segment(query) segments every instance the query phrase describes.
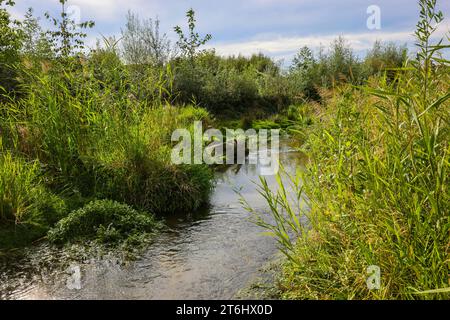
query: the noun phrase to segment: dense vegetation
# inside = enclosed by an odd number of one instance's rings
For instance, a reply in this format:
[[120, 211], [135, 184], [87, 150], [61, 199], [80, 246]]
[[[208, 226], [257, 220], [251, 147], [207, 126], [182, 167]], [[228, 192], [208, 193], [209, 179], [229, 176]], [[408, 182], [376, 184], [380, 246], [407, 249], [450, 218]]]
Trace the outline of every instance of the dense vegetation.
[[70, 240], [79, 239], [86, 239], [93, 238], [100, 241], [108, 243], [120, 240], [124, 238], [130, 240], [130, 236], [139, 236], [146, 233], [155, 231], [156, 222], [152, 216], [144, 212], [139, 212], [129, 206], [109, 200], [96, 200], [75, 211], [71, 212], [68, 216], [60, 220], [53, 229], [49, 231], [48, 236], [49, 240], [55, 243], [63, 243]]
[[[449, 62], [441, 53], [450, 47], [441, 41], [433, 43], [431, 39], [437, 24], [443, 20], [442, 13], [436, 10], [436, 1], [421, 0], [420, 5], [420, 20], [415, 33], [418, 47], [417, 56], [404, 64], [402, 68], [370, 79], [366, 85], [359, 87], [344, 85], [332, 91], [314, 117], [314, 125], [307, 130], [304, 148], [310, 159], [307, 170], [291, 177], [289, 182], [298, 198], [286, 192], [287, 186], [280, 181], [280, 191], [270, 190], [263, 179], [261, 192], [270, 204], [272, 216], [278, 223], [274, 225], [258, 212], [257, 222], [272, 232], [289, 261], [285, 266], [280, 285], [284, 298], [293, 299], [449, 299], [448, 273], [450, 217], [449, 171], [450, 165], [449, 149], [450, 131], [449, 85], [450, 81]], [[369, 266], [378, 266], [381, 271], [380, 290], [369, 290], [367, 283]], [[299, 211], [306, 215], [308, 223], [306, 227], [298, 217]], [[289, 234], [297, 235], [294, 242]]]
[[[163, 85], [147, 84], [142, 88], [142, 83], [133, 79], [133, 70], [123, 63], [112, 46], [82, 54], [82, 33], [63, 33], [72, 22], [62, 10], [61, 19], [54, 22], [60, 31], [41, 32], [35, 20], [29, 13], [25, 22], [12, 23], [6, 10], [2, 8], [2, 28], [8, 37], [2, 38], [2, 53], [6, 58], [1, 60], [1, 67], [9, 72], [2, 73], [2, 86], [0, 133], [0, 226], [1, 230], [0, 247], [7, 247], [25, 244], [42, 236], [63, 217], [51, 234], [50, 239], [67, 239], [60, 233], [68, 228], [71, 234], [89, 222], [82, 220], [101, 213], [101, 206], [111, 206], [111, 202], [94, 202], [96, 210], [90, 202], [96, 199], [110, 199], [126, 204], [141, 212], [147, 212], [149, 217], [145, 221], [145, 229], [157, 225], [153, 216], [193, 210], [206, 203], [212, 186], [212, 172], [207, 166], [175, 166], [170, 163], [171, 133], [179, 127], [190, 127], [195, 120], [208, 121], [209, 116], [206, 110], [194, 106], [174, 107], [163, 97]], [[118, 217], [133, 213], [132, 209], [122, 209], [118, 206], [113, 219], [91, 227], [118, 230], [130, 225], [122, 223], [130, 217]], [[146, 89], [150, 94], [139, 96], [140, 89]], [[26, 43], [30, 39], [38, 39], [36, 43]], [[81, 234], [94, 234], [90, 229]], [[11, 83], [16, 80], [13, 87], [3, 85]]]
[[[207, 202], [212, 183], [211, 170], [205, 166], [173, 166], [169, 160], [171, 147], [170, 136], [175, 128], [192, 126], [194, 119], [211, 123], [212, 117], [219, 118], [224, 126], [267, 128], [302, 126], [310, 124], [309, 109], [303, 102], [309, 99], [321, 100], [316, 88], [334, 86], [336, 77], [342, 82], [360, 83], [364, 77], [381, 71], [387, 62], [400, 65], [404, 57], [402, 48], [377, 44], [372, 53], [363, 62], [357, 59], [342, 39], [335, 43], [328, 54], [321, 53], [317, 60], [307, 48], [301, 50], [289, 72], [282, 69], [280, 64], [261, 54], [250, 57], [222, 57], [200, 48], [210, 39], [211, 35], [200, 36], [195, 29], [195, 14], [193, 10], [187, 12], [188, 32], [178, 26], [174, 28], [180, 40], [173, 45], [159, 29], [159, 19], [141, 19], [130, 11], [127, 16], [127, 23], [122, 31], [122, 40], [105, 39], [92, 50], [85, 49], [83, 40], [94, 21], [75, 23], [66, 13], [66, 1], [61, 1], [61, 15], [56, 17], [45, 14], [51, 25], [50, 30], [44, 30], [30, 8], [22, 21], [13, 20], [7, 11], [15, 2], [2, 0], [1, 12], [1, 65], [0, 86], [2, 93], [0, 100], [0, 226], [2, 230], [1, 247], [25, 244], [42, 236], [63, 217], [79, 216], [84, 206], [96, 199], [108, 199], [120, 202], [153, 215], [166, 215], [173, 212], [194, 210]], [[339, 71], [348, 72], [356, 77], [342, 76]]]
[[[15, 3], [10, 0], [0, 1], [0, 249], [26, 245], [44, 236], [56, 243], [93, 239], [105, 242], [121, 241], [158, 230], [162, 226], [157, 218], [179, 211], [190, 212], [207, 203], [213, 184], [211, 168], [204, 165], [177, 166], [170, 163], [171, 135], [176, 128], [191, 128], [195, 120], [203, 121], [206, 127], [212, 124], [248, 128], [289, 128], [310, 158], [306, 169], [291, 179], [295, 193], [289, 194], [283, 186], [277, 191], [270, 190], [262, 179], [262, 190], [277, 224], [273, 225], [257, 212], [258, 222], [275, 235], [288, 259], [280, 282], [284, 298], [444, 298], [446, 293], [429, 291], [448, 287], [449, 210], [450, 200], [448, 188], [449, 150], [449, 61], [440, 53], [449, 46], [430, 43], [435, 26], [444, 18], [435, 10], [436, 0], [420, 0], [421, 18], [416, 31], [418, 55], [411, 59], [403, 46], [377, 42], [364, 58], [358, 58], [341, 37], [328, 48], [315, 53], [307, 47], [301, 48], [288, 69], [264, 55], [220, 57], [212, 50], [201, 50], [212, 35], [200, 36], [195, 29], [195, 12], [187, 11], [188, 29], [173, 28], [180, 40], [174, 44], [159, 29], [159, 19], [141, 19], [130, 11], [120, 40], [104, 38], [95, 49], [84, 48], [83, 40], [93, 21], [76, 24], [65, 12], [66, 0], [60, 0], [63, 10], [58, 18], [45, 14], [53, 29], [43, 30], [31, 8], [20, 22], [12, 19], [8, 11]], [[367, 290], [366, 267], [378, 265], [382, 271], [381, 290]], [[298, 214], [307, 216], [308, 226], [302, 224]], [[303, 200], [293, 205], [292, 195]], [[303, 201], [309, 204], [306, 212]]]

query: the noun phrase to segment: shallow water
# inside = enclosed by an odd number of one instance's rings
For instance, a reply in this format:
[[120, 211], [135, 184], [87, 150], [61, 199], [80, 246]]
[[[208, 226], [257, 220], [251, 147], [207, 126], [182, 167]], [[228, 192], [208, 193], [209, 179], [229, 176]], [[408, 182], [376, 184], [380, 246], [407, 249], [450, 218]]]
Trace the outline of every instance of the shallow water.
[[[210, 208], [189, 216], [185, 214], [172, 217], [166, 221], [170, 228], [158, 236], [137, 260], [125, 264], [113, 257], [74, 259], [70, 253], [44, 245], [37, 246], [18, 253], [15, 257], [0, 259], [0, 299], [227, 299], [231, 298], [258, 274], [259, 268], [268, 263], [277, 251], [274, 239], [261, 235], [262, 230], [249, 220], [250, 214], [242, 208], [237, 191], [255, 208], [262, 211], [266, 210], [265, 204], [257, 189], [259, 166], [247, 164], [246, 165], [229, 167], [223, 172], [216, 174], [217, 184], [212, 196]], [[286, 170], [291, 172], [301, 165], [302, 157], [285, 143], [281, 143], [280, 160]], [[74, 275], [66, 269], [69, 264], [80, 270], [79, 287], [71, 285]], [[269, 185], [275, 187], [276, 183], [274, 177], [267, 177]]]

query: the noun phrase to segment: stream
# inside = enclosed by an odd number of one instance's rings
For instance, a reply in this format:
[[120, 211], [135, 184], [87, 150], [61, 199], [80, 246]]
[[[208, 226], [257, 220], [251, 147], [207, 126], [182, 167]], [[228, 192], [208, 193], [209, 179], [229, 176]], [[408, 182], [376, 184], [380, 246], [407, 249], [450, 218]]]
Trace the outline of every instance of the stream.
[[[225, 171], [216, 173], [216, 187], [212, 194], [209, 208], [190, 215], [177, 215], [166, 219], [168, 229], [157, 236], [149, 247], [135, 260], [128, 263], [122, 263], [117, 259], [107, 256], [95, 259], [87, 257], [80, 262], [72, 258], [71, 254], [46, 244], [42, 244], [26, 249], [10, 258], [0, 258], [0, 299], [230, 299], [257, 276], [260, 268], [271, 261], [277, 252], [275, 239], [262, 235], [262, 229], [249, 220], [250, 214], [243, 209], [236, 190], [256, 209], [262, 211], [267, 210], [264, 200], [257, 190], [258, 174], [258, 165], [229, 166]], [[281, 163], [286, 171], [292, 172], [304, 162], [301, 155], [282, 140], [279, 157]], [[73, 276], [67, 269], [68, 264], [72, 266], [71, 271], [80, 273], [78, 286], [68, 286]], [[269, 186], [276, 187], [275, 177], [268, 175], [267, 179]]]

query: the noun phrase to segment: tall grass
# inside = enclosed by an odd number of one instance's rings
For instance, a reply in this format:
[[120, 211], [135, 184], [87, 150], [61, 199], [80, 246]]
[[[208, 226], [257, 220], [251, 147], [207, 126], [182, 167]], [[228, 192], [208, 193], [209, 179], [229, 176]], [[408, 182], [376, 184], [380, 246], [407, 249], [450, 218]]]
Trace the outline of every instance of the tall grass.
[[42, 175], [42, 171], [38, 161], [34, 160], [28, 161], [8, 150], [3, 150], [0, 155], [0, 248], [9, 248], [26, 245], [44, 235], [51, 225], [55, 223], [64, 216], [67, 211], [66, 203], [59, 197], [48, 190], [45, 185], [45, 180]]
[[42, 184], [39, 174], [39, 170], [37, 162], [27, 164], [25, 161], [13, 158], [10, 152], [6, 152], [0, 155], [0, 220], [18, 222], [22, 221], [30, 211], [33, 204], [33, 197]]
[[[0, 134], [2, 138], [0, 199], [1, 219], [15, 220], [16, 224], [36, 223], [45, 212], [43, 205], [51, 206], [54, 198], [59, 196], [67, 202], [66, 211], [40, 221], [47, 229], [68, 213], [95, 199], [111, 199], [125, 203], [137, 209], [155, 214], [168, 214], [178, 211], [195, 210], [207, 201], [212, 185], [212, 177], [209, 167], [201, 165], [193, 167], [173, 166], [170, 161], [171, 135], [176, 128], [189, 127], [196, 120], [208, 120], [208, 112], [196, 107], [176, 108], [167, 104], [162, 88], [159, 100], [137, 99], [133, 94], [133, 87], [126, 69], [118, 59], [113, 59], [110, 51], [103, 54], [96, 52], [90, 59], [70, 58], [39, 63], [30, 67], [33, 62], [26, 62], [20, 71], [24, 80], [21, 87], [22, 96], [10, 98], [1, 104]], [[42, 196], [34, 215], [27, 215], [35, 201], [34, 190], [42, 190]], [[98, 70], [98, 62], [103, 62], [102, 69]], [[157, 91], [152, 82], [152, 90]]]
[[[259, 214], [259, 223], [275, 236], [289, 258], [284, 270], [280, 284], [284, 298], [305, 299], [448, 299], [450, 290], [448, 277], [450, 216], [449, 171], [450, 111], [448, 102], [450, 77], [449, 64], [439, 53], [450, 46], [441, 43], [431, 44], [431, 35], [443, 16], [435, 10], [436, 0], [420, 0], [420, 20], [416, 34], [419, 52], [416, 58], [397, 71], [395, 81], [389, 81], [387, 76], [372, 79], [364, 88], [340, 87], [321, 111], [315, 124], [309, 133], [305, 147], [311, 159], [306, 170], [300, 173], [303, 183], [294, 184], [295, 194], [306, 193], [310, 211], [301, 210], [285, 200], [284, 185], [280, 178], [278, 191], [273, 191], [263, 186], [261, 192], [270, 204], [271, 215], [277, 223], [272, 223]], [[381, 268], [381, 287], [377, 290], [369, 290], [366, 281], [368, 277], [367, 268], [375, 264]], [[299, 224], [293, 212], [303, 216], [307, 223]], [[295, 241], [287, 235], [293, 232], [297, 235]]]

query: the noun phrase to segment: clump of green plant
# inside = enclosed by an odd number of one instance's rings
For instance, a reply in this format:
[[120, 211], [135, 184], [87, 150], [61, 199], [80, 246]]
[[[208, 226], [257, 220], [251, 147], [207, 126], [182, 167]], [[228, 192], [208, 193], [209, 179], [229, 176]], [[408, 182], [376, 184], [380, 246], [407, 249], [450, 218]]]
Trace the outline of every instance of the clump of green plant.
[[0, 222], [7, 223], [21, 224], [32, 223], [36, 224], [40, 223], [46, 226], [53, 221], [58, 220], [64, 213], [65, 205], [63, 200], [46, 190], [38, 161], [26, 161], [18, 157], [15, 157], [8, 151], [0, 153]]
[[65, 201], [58, 196], [52, 193], [45, 187], [44, 179], [38, 161], [27, 161], [19, 157], [12, 154], [8, 151], [4, 151], [0, 153], [0, 232], [2, 235], [0, 238], [0, 248], [8, 248], [22, 246], [44, 236], [48, 229], [55, 223], [65, 215], [67, 208]]
[[263, 120], [254, 120], [252, 123], [252, 128], [256, 130], [267, 129], [279, 129], [281, 128], [281, 124], [276, 121], [269, 119], [265, 119]]
[[59, 244], [79, 240], [95, 240], [104, 243], [113, 243], [125, 240], [130, 237], [135, 237], [137, 234], [150, 233], [154, 232], [161, 227], [152, 214], [135, 210], [128, 205], [119, 203], [111, 200], [95, 200], [81, 208], [72, 212], [66, 217], [60, 220], [48, 233], [48, 238], [51, 242]]
[[0, 219], [4, 221], [13, 221], [17, 223], [24, 220], [31, 210], [34, 200], [34, 195], [42, 185], [39, 176], [39, 168], [37, 162], [32, 162], [28, 164], [25, 161], [13, 158], [10, 152], [0, 153]]
[[207, 202], [213, 183], [212, 171], [206, 165], [188, 166], [175, 166], [170, 163], [171, 145], [171, 134], [176, 128], [192, 126], [194, 121], [207, 121], [208, 113], [203, 109], [191, 107], [177, 108], [168, 106], [152, 108], [129, 117], [129, 123], [125, 125], [120, 121], [106, 117], [104, 126], [108, 128], [107, 132], [103, 130], [96, 140], [96, 148], [90, 149], [85, 158], [88, 167], [95, 168], [93, 177], [94, 181], [91, 192], [98, 197], [113, 199], [156, 214], [168, 214], [178, 211], [185, 211], [194, 210], [203, 204]]
[[140, 161], [137, 167], [127, 162], [120, 164], [120, 167], [104, 167], [101, 171], [97, 172], [97, 195], [107, 196], [118, 201], [126, 202], [138, 208], [140, 208], [160, 214], [170, 214], [176, 212], [184, 211], [188, 212], [197, 209], [207, 202], [213, 185], [212, 180], [213, 178], [211, 169], [204, 165], [199, 165], [175, 166], [162, 164], [154, 161], [145, 160], [142, 164]]
[[[369, 86], [359, 89], [346, 86], [340, 87], [326, 105], [309, 133], [305, 147], [310, 158], [305, 171], [291, 177], [293, 193], [308, 204], [310, 210], [294, 205], [288, 198], [287, 187], [280, 178], [278, 191], [271, 191], [263, 181], [261, 193], [267, 200], [275, 223], [270, 222], [257, 212], [257, 222], [275, 236], [288, 259], [283, 272], [280, 285], [284, 298], [293, 299], [448, 299], [450, 293], [448, 278], [450, 193], [449, 188], [450, 149], [449, 110], [448, 106], [450, 75], [448, 63], [439, 53], [450, 45], [431, 44], [431, 35], [443, 18], [441, 12], [436, 11], [436, 0], [420, 0], [420, 19], [416, 33], [419, 47], [417, 57], [396, 73], [394, 82], [390, 73], [372, 80]], [[380, 288], [371, 291], [367, 284], [369, 265], [381, 267]]]
[[294, 130], [298, 131], [312, 124], [312, 119], [310, 115], [311, 112], [308, 107], [304, 106], [300, 107], [292, 105], [284, 112], [279, 114], [273, 115], [267, 118], [263, 119], [256, 119], [251, 122], [251, 127], [256, 130], [265, 129], [281, 129], [286, 132], [290, 132]]
[[306, 104], [303, 104], [299, 105], [291, 105], [287, 108], [286, 113], [286, 115], [287, 119], [295, 122], [299, 122], [307, 124], [311, 124], [310, 116], [312, 112], [310, 105]]
[[201, 121], [205, 124], [206, 123], [211, 122], [210, 116], [207, 110], [202, 108], [196, 107], [192, 105], [187, 105], [177, 110], [177, 120], [181, 123], [187, 125], [191, 125], [196, 121]]

